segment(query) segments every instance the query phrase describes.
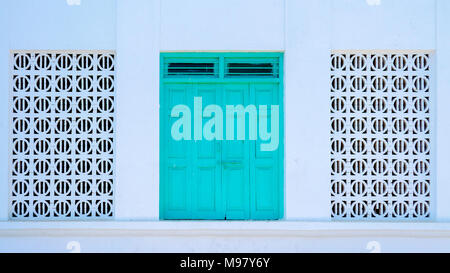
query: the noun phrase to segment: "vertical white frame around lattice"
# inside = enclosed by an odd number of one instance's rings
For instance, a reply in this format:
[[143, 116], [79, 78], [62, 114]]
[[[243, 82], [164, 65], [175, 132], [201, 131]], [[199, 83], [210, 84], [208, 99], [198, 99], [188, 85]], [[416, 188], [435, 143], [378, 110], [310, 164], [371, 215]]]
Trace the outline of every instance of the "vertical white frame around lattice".
[[330, 116], [331, 218], [335, 220], [429, 220], [434, 217], [435, 177], [434, 151], [435, 147], [435, 79], [434, 74], [435, 56], [433, 51], [343, 50], [331, 51], [330, 62], [331, 67], [330, 92]]
[[110, 219], [114, 217], [115, 163], [115, 111], [116, 107], [115, 90], [115, 52], [108, 50], [103, 51], [93, 50], [48, 50], [14, 50], [10, 52], [9, 145], [9, 218], [15, 220], [39, 220]]

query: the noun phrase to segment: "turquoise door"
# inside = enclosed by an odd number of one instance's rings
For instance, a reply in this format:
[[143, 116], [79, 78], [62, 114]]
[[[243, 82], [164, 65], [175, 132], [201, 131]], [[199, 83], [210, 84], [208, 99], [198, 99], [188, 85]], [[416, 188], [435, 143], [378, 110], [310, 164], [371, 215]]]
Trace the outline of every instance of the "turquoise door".
[[[271, 70], [275, 71], [274, 66], [282, 67], [282, 54], [275, 53], [161, 53], [160, 127], [160, 219], [280, 219], [283, 214], [283, 138], [282, 76], [281, 69], [276, 68], [277, 77], [264, 75], [270, 69], [260, 70], [262, 61], [272, 62]], [[251, 114], [244, 112], [245, 136], [239, 138], [239, 131], [243, 128], [238, 126], [239, 113], [225, 111], [229, 105], [235, 106], [240, 105], [245, 106], [254, 105], [257, 110], [259, 105], [268, 105], [267, 120], [271, 120], [270, 105], [279, 105], [279, 147], [272, 151], [261, 151], [261, 144], [268, 142], [259, 138], [249, 139], [252, 130], [259, 131], [260, 124], [256, 122], [256, 128], [250, 126], [252, 119]], [[223, 122], [222, 132], [223, 139], [209, 139], [203, 135], [207, 123], [217, 115]], [[172, 132], [175, 123], [185, 115], [190, 122], [190, 139], [174, 139]], [[209, 105], [216, 105], [222, 110], [222, 114], [214, 113], [207, 115], [204, 111]], [[234, 119], [232, 140], [227, 132], [227, 120]], [[174, 114], [173, 109], [178, 105], [183, 105], [191, 111]], [[259, 75], [246, 75], [245, 66], [252, 68]], [[271, 122], [267, 122], [267, 131], [272, 131]], [[230, 69], [230, 63], [239, 66], [234, 70]], [[236, 71], [243, 75], [231, 75], [231, 71]], [[180, 126], [180, 131], [184, 131], [189, 126]], [[201, 98], [201, 106], [193, 102]], [[217, 123], [212, 131], [219, 130]], [[251, 66], [253, 60], [259, 66]]]

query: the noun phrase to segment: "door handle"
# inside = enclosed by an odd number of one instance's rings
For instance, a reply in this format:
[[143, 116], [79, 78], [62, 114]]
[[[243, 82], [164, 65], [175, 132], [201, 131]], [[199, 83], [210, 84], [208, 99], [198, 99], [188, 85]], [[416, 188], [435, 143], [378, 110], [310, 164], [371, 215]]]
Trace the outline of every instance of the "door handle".
[[223, 159], [222, 164], [227, 165], [233, 165], [231, 166], [241, 165], [242, 163], [242, 161], [240, 160], [224, 160]]

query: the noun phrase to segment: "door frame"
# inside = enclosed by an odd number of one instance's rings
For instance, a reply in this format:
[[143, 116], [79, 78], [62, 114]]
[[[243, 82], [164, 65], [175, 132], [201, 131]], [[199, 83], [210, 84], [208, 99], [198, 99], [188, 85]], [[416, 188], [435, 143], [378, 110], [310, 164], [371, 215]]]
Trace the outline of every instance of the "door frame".
[[[278, 217], [276, 220], [284, 219], [285, 215], [285, 138], [284, 91], [285, 82], [284, 79], [284, 52], [279, 51], [261, 52], [224, 52], [220, 51], [216, 52], [211, 51], [205, 52], [160, 52], [159, 87], [159, 112], [160, 110], [159, 119], [159, 220], [170, 220], [165, 216], [166, 204], [166, 189], [164, 181], [167, 181], [165, 173], [166, 164], [166, 160], [161, 160], [166, 157], [167, 151], [162, 144], [162, 140], [166, 138], [168, 130], [163, 119], [168, 112], [164, 104], [164, 88], [165, 84], [176, 83], [269, 83], [278, 83], [279, 91], [279, 116], [280, 120], [279, 129], [279, 139], [278, 154], [279, 158], [278, 179], [279, 183], [278, 202]], [[228, 57], [255, 58], [264, 58], [277, 57], [279, 62], [279, 74], [278, 78], [252, 78], [250, 81], [249, 78], [224, 78], [224, 59]], [[190, 77], [168, 78], [164, 78], [164, 68], [165, 58], [214, 58], [219, 58], [219, 72], [218, 77], [202, 78]], [[255, 219], [246, 219], [249, 220], [257, 220]]]

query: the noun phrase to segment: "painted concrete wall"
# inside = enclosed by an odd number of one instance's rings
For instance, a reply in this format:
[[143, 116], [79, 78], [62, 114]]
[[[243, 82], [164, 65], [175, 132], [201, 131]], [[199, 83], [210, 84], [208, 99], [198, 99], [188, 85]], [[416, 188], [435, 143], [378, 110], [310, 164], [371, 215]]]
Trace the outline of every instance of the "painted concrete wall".
[[255, 0], [245, 1], [234, 0], [228, 1], [214, 1], [202, 0], [190, 1], [170, 0], [161, 2], [160, 50], [167, 50], [238, 50], [283, 50], [285, 44], [284, 33], [284, 1], [274, 0], [267, 0], [259, 1]]
[[[132, 86], [125, 100], [149, 107], [122, 108], [118, 103], [117, 167], [118, 179], [117, 217], [126, 219], [133, 217], [158, 219], [158, 210], [152, 209], [158, 206], [157, 185], [159, 168], [157, 155], [158, 147], [158, 121], [155, 112], [159, 100], [158, 87], [158, 66], [147, 66], [152, 60], [156, 60], [160, 51], [227, 51], [242, 50], [259, 51], [268, 50], [285, 52], [285, 106], [286, 114], [285, 203], [286, 219], [330, 220], [329, 170], [329, 55], [331, 49], [436, 49], [435, 1], [384, 1], [378, 6], [369, 6], [364, 0], [280, 1], [248, 1], [236, 3], [225, 1], [214, 2], [203, 0], [189, 2], [177, 0], [144, 2], [118, 3], [118, 90], [124, 89], [128, 83]], [[133, 209], [127, 205], [125, 210], [120, 196], [136, 197], [138, 201]], [[121, 126], [139, 131], [141, 136], [127, 134], [128, 130], [120, 130]], [[121, 154], [133, 151], [146, 151], [132, 158]], [[123, 74], [137, 65], [137, 75]], [[139, 48], [145, 48], [140, 58], [134, 58]], [[150, 126], [144, 129], [140, 122], [142, 117]], [[139, 140], [145, 134], [145, 141], [135, 141], [136, 136]], [[119, 104], [123, 94], [118, 91]], [[126, 181], [131, 175], [135, 181]], [[131, 183], [136, 183], [137, 187], [131, 187]], [[145, 14], [153, 14], [150, 19]], [[136, 6], [140, 7], [136, 14]]]
[[[159, 200], [159, 115], [159, 52], [164, 51], [225, 51], [238, 50], [261, 51], [285, 51], [285, 179], [285, 220], [330, 221], [329, 128], [329, 58], [331, 49], [419, 49], [436, 50], [437, 129], [436, 134], [436, 222], [450, 221], [450, 143], [450, 125], [447, 118], [450, 114], [447, 103], [450, 99], [450, 34], [450, 2], [445, 0], [381, 0], [381, 5], [371, 6], [364, 0], [283, 0], [214, 1], [200, 0], [191, 1], [175, 0], [81, 0], [81, 6], [68, 6], [65, 0], [14, 0], [0, 7], [0, 32], [4, 38], [0, 41], [0, 182], [0, 220], [8, 221], [8, 66], [10, 49], [113, 49], [117, 51], [116, 168], [116, 221], [144, 220], [158, 220]], [[145, 238], [138, 244], [141, 238], [129, 237], [113, 240], [114, 237], [78, 238], [86, 248], [94, 251], [107, 250], [147, 251], [153, 249], [149, 245], [167, 246], [167, 251], [246, 250], [259, 249], [305, 251], [365, 251], [365, 244], [373, 237], [343, 238], [302, 238], [292, 241], [283, 241], [275, 235], [260, 242], [251, 238], [229, 239], [225, 236], [201, 238], [201, 243], [170, 248], [165, 238]], [[39, 237], [22, 238], [6, 236], [0, 237], [0, 251], [13, 250], [58, 250], [70, 237], [52, 238], [42, 237], [49, 243], [43, 246]], [[441, 234], [434, 239], [417, 237], [414, 241], [409, 240], [412, 252], [428, 245], [433, 250], [450, 251], [449, 235]], [[392, 238], [385, 243], [387, 249], [394, 250], [410, 239]], [[10, 226], [5, 222], [0, 222], [4, 232]]]
[[70, 252], [78, 250], [82, 252], [220, 252], [372, 252], [450, 252], [450, 224], [414, 223], [393, 225], [388, 223], [338, 223], [289, 221], [267, 222], [252, 222], [232, 221], [225, 223], [221, 221], [191, 221], [185, 222], [160, 221], [156, 222], [137, 222], [69, 223], [57, 223], [49, 229], [47, 223], [36, 222], [25, 227], [19, 222], [0, 226], [0, 252], [10, 251], [17, 252]]
[[117, 95], [116, 170], [116, 219], [150, 219], [154, 220], [159, 218], [159, 94], [159, 37], [160, 29], [159, 18], [160, 10], [159, 1], [118, 1], [117, 10], [117, 83]]

